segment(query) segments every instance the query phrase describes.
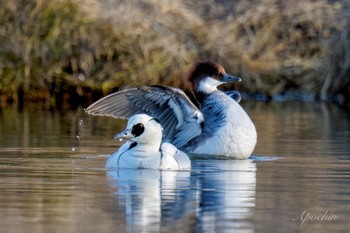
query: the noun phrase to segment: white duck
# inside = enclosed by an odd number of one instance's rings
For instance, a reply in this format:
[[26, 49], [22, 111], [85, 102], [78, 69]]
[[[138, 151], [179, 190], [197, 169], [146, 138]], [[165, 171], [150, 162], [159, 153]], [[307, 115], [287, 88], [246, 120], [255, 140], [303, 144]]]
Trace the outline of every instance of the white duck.
[[109, 95], [96, 102], [87, 108], [86, 112], [93, 115], [99, 115], [110, 116], [118, 118], [128, 118], [139, 113], [145, 113], [159, 120], [164, 129], [164, 140], [173, 144], [178, 148], [188, 153], [230, 157], [238, 159], [244, 159], [249, 158], [253, 151], [257, 140], [257, 135], [255, 127], [248, 115], [239, 104], [240, 96], [238, 92], [231, 93], [231, 97], [216, 88], [220, 85], [229, 82], [241, 81], [236, 77], [227, 74], [222, 66], [211, 61], [207, 62], [198, 63], [190, 74], [188, 79], [192, 85], [192, 91], [197, 102], [195, 106], [182, 90], [176, 88], [161, 86], [145, 86], [137, 88], [126, 89]]
[[126, 129], [119, 134], [115, 135], [115, 139], [130, 139], [126, 143], [121, 146], [118, 151], [117, 151], [110, 156], [106, 163], [106, 168], [137, 168], [160, 169], [166, 169], [177, 170], [190, 169], [191, 163], [187, 155], [178, 149], [173, 145], [169, 143], [162, 143], [162, 127], [156, 119], [145, 114], [137, 114], [129, 119]]

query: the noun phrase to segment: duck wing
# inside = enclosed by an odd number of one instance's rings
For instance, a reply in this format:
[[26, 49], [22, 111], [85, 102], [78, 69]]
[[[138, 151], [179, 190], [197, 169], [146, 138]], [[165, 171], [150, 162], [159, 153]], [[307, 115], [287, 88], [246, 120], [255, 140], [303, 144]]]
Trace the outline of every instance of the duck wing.
[[238, 91], [234, 90], [231, 90], [227, 91], [224, 93], [234, 100], [239, 103], [241, 100], [241, 95]]
[[199, 109], [193, 104], [182, 90], [176, 88], [161, 86], [143, 86], [143, 87], [127, 89], [109, 95], [99, 100], [88, 107], [85, 111], [89, 114], [103, 116], [110, 116], [116, 118], [122, 118], [127, 119], [136, 114], [144, 113], [158, 119], [164, 130], [165, 141], [171, 142], [177, 147], [181, 147], [193, 138], [201, 134], [202, 130], [201, 123], [204, 121], [203, 116]]

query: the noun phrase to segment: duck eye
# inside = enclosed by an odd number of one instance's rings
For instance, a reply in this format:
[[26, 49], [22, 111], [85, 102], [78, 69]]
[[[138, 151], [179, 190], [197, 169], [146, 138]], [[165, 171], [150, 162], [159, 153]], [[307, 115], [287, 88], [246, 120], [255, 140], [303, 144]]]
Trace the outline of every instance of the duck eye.
[[132, 129], [131, 133], [136, 137], [140, 136], [144, 131], [144, 127], [143, 124], [139, 123], [135, 125], [132, 127]]

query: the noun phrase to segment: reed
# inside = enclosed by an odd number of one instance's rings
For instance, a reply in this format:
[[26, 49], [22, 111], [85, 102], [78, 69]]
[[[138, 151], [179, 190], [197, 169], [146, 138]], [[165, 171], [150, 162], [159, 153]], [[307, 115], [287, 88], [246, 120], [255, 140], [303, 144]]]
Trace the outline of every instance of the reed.
[[347, 1], [297, 0], [277, 1], [273, 0], [229, 1], [218, 3], [213, 0], [206, 0], [201, 2], [146, 0], [135, 1], [59, 0], [46, 1], [42, 0], [3, 0], [0, 4], [0, 103], [34, 101], [41, 101], [47, 106], [55, 106], [67, 102], [91, 101], [100, 96], [122, 88], [145, 84], [162, 84], [188, 88], [185, 77], [189, 69], [196, 61], [211, 59], [222, 63], [229, 72], [241, 76], [245, 81], [238, 87], [243, 91], [254, 93], [265, 93], [271, 96], [291, 90], [298, 90], [326, 100], [331, 96], [340, 96], [349, 99], [349, 32], [350, 24]]

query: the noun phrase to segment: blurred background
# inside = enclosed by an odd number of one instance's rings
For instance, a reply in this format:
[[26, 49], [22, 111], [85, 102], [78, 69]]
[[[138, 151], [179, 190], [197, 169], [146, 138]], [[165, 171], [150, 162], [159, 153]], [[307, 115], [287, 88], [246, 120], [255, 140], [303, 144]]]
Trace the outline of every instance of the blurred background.
[[228, 73], [242, 77], [243, 81], [234, 87], [243, 93], [243, 97], [265, 100], [289, 99], [307, 101], [322, 100], [346, 104], [350, 96], [350, 2], [346, 0], [240, 0], [236, 1], [220, 0], [187, 1], [141, 0], [50, 0], [1, 0], [0, 5], [0, 107], [14, 103], [20, 106], [28, 102], [40, 103], [46, 108], [65, 107], [75, 105], [86, 105], [108, 93], [129, 87], [147, 84], [160, 84], [174, 86], [189, 90], [185, 75], [196, 62], [204, 60], [213, 60], [223, 65]]

